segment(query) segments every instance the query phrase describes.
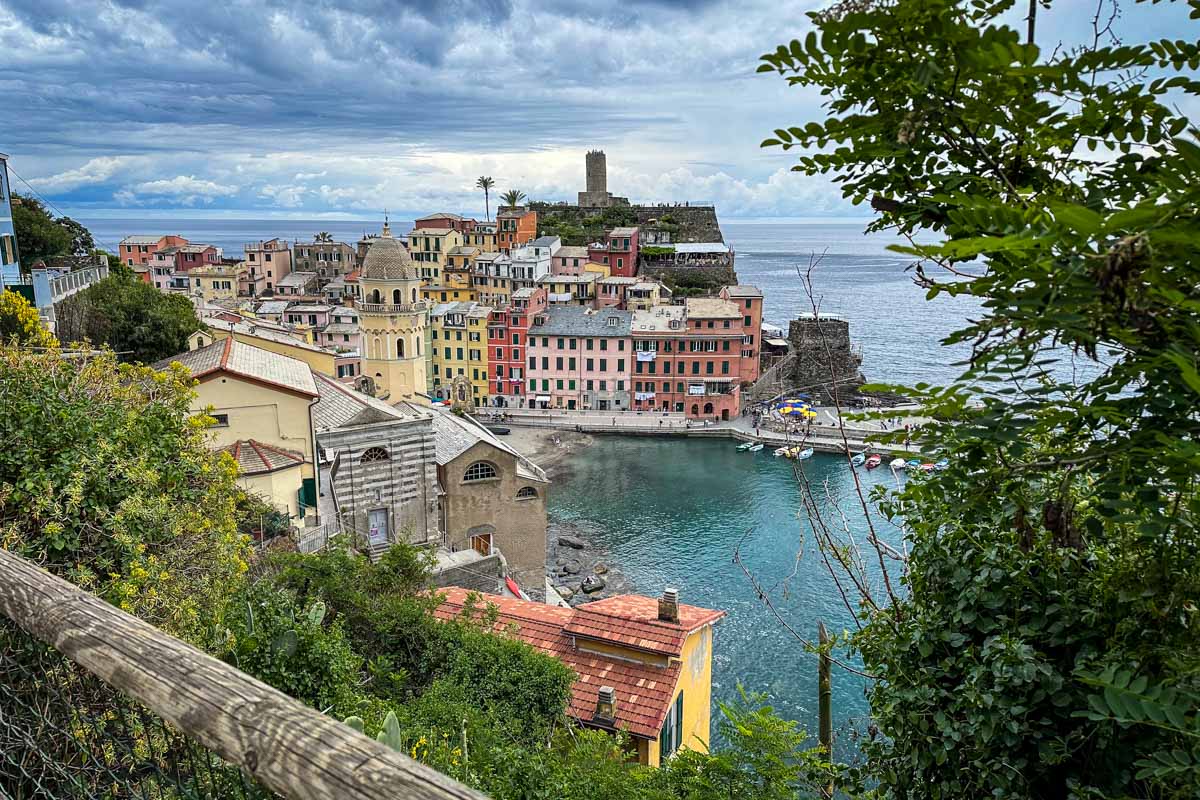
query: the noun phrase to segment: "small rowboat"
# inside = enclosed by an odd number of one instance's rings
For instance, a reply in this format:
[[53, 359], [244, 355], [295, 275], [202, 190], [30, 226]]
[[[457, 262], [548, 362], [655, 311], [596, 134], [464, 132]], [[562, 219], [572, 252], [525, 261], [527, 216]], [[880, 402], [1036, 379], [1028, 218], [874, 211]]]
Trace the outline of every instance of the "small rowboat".
[[902, 470], [906, 469], [908, 463], [902, 458], [894, 458], [890, 463], [890, 468], [895, 471]]
[[920, 468], [922, 462], [918, 459], [910, 459], [907, 463], [907, 468], [912, 469], [916, 469]]
[[799, 460], [804, 460], [812, 457], [814, 453], [813, 448], [809, 447], [798, 452], [795, 457]]
[[862, 465], [866, 458], [865, 453], [859, 452], [861, 453], [854, 454], [851, 458], [851, 464], [856, 467]]
[[746, 450], [749, 452], [756, 452], [760, 451], [764, 449], [764, 445], [762, 443], [758, 443], [753, 445]]
[[737, 451], [748, 451], [753, 447], [755, 443], [747, 441], [737, 446]]
[[934, 470], [941, 471], [949, 468], [949, 459], [944, 458], [934, 463]]
[[786, 446], [776, 449], [773, 454], [776, 458], [781, 456], [788, 457], [792, 457], [792, 448]]
[[877, 468], [881, 462], [881, 456], [877, 454], [872, 454], [866, 459], [865, 463], [866, 469], [871, 470]]
[[925, 462], [920, 465], [920, 469], [924, 472], [932, 472], [935, 468], [935, 464], [931, 462]]

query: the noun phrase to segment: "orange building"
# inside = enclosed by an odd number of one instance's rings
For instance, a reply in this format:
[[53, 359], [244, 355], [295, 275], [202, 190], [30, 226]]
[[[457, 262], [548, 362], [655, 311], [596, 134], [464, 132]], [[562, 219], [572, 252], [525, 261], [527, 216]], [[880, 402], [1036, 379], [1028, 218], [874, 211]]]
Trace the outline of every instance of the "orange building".
[[128, 266], [137, 266], [146, 265], [156, 251], [169, 247], [182, 247], [188, 245], [189, 241], [184, 237], [176, 235], [136, 235], [124, 237], [118, 245], [118, 254], [122, 262]]
[[497, 233], [496, 244], [499, 251], [507, 254], [511, 250], [537, 238], [537, 212], [529, 210], [522, 206], [505, 207], [497, 213]]
[[[681, 748], [706, 751], [710, 737], [712, 645], [714, 625], [726, 612], [679, 604], [676, 591], [668, 589], [660, 599], [625, 594], [567, 609], [510, 597], [480, 594], [479, 612], [494, 604], [498, 613], [496, 630], [509, 631], [523, 641], [566, 664], [577, 674], [566, 713], [582, 725], [609, 731], [625, 731], [630, 734], [630, 759], [649, 766], [658, 766]], [[469, 590], [451, 587], [438, 590], [446, 598], [434, 612], [439, 619], [452, 619], [462, 614]]]

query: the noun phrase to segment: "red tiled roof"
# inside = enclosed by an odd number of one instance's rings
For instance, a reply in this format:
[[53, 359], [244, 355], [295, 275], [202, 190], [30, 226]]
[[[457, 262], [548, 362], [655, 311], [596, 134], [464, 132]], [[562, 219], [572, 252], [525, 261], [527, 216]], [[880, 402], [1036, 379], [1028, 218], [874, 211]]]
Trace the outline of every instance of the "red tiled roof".
[[237, 441], [220, 449], [225, 452], [229, 452], [238, 463], [240, 473], [244, 475], [266, 474], [277, 470], [304, 464], [304, 458], [302, 453], [281, 448], [252, 439]]
[[[672, 660], [664, 667], [578, 650], [573, 639], [580, 636], [678, 657], [687, 634], [724, 616], [723, 612], [681, 605], [681, 624], [653, 623], [643, 618], [651, 606], [657, 618], [657, 600], [627, 594], [573, 609], [492, 595], [482, 595], [482, 600], [498, 608], [497, 630], [513, 629], [519, 639], [569, 665], [578, 676], [571, 693], [568, 714], [584, 723], [593, 723], [600, 686], [613, 686], [616, 697], [615, 727], [647, 739], [657, 739], [672, 700], [681, 670], [680, 661]], [[451, 587], [438, 590], [447, 597], [434, 613], [441, 619], [450, 619], [460, 614], [469, 591]], [[609, 626], [607, 635], [599, 636], [592, 626], [600, 621]], [[627, 644], [628, 639], [647, 639], [654, 648]], [[661, 640], [679, 643], [672, 650]], [[574, 632], [588, 629], [588, 634]], [[627, 610], [633, 617], [623, 616]]]

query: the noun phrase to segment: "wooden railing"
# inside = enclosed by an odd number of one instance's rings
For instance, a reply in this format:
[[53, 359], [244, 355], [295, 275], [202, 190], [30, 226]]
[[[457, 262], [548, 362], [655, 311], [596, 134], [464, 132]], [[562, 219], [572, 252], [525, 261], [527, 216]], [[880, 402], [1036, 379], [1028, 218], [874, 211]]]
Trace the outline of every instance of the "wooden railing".
[[7, 551], [0, 550], [0, 614], [40, 641], [161, 719], [281, 797], [297, 800], [485, 800], [484, 796], [312, 709], [261, 682], [134, 617]]

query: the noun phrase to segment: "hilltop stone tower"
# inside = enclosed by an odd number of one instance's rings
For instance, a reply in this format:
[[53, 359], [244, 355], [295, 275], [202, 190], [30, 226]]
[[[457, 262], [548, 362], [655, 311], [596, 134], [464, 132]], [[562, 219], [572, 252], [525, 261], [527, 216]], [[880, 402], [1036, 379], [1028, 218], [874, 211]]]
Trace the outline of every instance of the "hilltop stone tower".
[[419, 395], [426, 391], [426, 355], [424, 351], [425, 330], [427, 317], [426, 304], [420, 297], [421, 278], [404, 245], [392, 235], [386, 220], [381, 236], [373, 240], [367, 250], [360, 276], [363, 301], [358, 308], [363, 345], [362, 374], [373, 381], [376, 396], [394, 403], [405, 399], [421, 402]]
[[578, 206], [583, 207], [606, 207], [613, 204], [613, 197], [607, 190], [606, 159], [605, 152], [598, 150], [588, 151], [585, 157], [585, 169], [586, 191], [578, 193]]

